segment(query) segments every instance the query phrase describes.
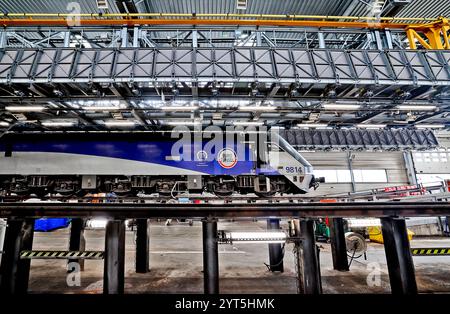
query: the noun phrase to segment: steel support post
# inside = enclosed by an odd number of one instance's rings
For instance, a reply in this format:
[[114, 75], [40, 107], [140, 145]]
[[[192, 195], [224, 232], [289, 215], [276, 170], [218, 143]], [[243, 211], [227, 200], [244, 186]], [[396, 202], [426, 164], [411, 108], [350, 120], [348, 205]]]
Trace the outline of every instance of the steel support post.
[[2, 262], [0, 268], [1, 283], [0, 284], [0, 293], [9, 294], [23, 294], [27, 293], [31, 259], [20, 259], [20, 254], [22, 250], [32, 250], [32, 246], [34, 233], [34, 219], [9, 219], [7, 223], [7, 227], [5, 235]]
[[417, 180], [416, 171], [414, 165], [413, 157], [411, 152], [403, 152], [403, 156], [409, 184], [411, 184], [415, 185], [418, 183]]
[[197, 30], [193, 30], [192, 33], [192, 47], [197, 48], [198, 46], [198, 35]]
[[149, 239], [150, 231], [149, 229], [150, 225], [147, 219], [136, 219], [136, 250], [135, 265], [137, 273], [147, 273], [149, 270], [149, 253], [150, 243]]
[[331, 245], [333, 264], [333, 269], [340, 271], [348, 271], [349, 269], [348, 261], [347, 256], [347, 251], [345, 238], [344, 223], [343, 218], [332, 218], [330, 225], [330, 235]]
[[297, 239], [294, 243], [294, 248], [295, 268], [297, 276], [297, 293], [299, 294], [303, 294], [305, 293], [304, 284], [304, 279], [303, 272], [304, 274], [303, 266], [304, 264], [300, 238], [301, 236], [300, 226], [300, 222], [297, 218], [292, 221], [295, 233], [295, 237], [297, 237]]
[[445, 232], [446, 236], [450, 236], [450, 216], [446, 216], [445, 219]]
[[[272, 244], [268, 244], [269, 252], [269, 267], [271, 272], [278, 271], [283, 272], [284, 270], [283, 259], [284, 258], [283, 253], [283, 249], [282, 244], [276, 243]], [[267, 229], [270, 231], [279, 231], [280, 229], [280, 220], [278, 219], [268, 219], [267, 222]]]
[[108, 222], [106, 227], [105, 242], [104, 278], [104, 285], [103, 289], [105, 294], [122, 294], [124, 290], [125, 243], [125, 224], [123, 220], [113, 220]]
[[415, 274], [414, 265], [410, 249], [405, 220], [404, 218], [385, 217], [381, 219], [383, 239], [390, 281], [392, 294], [417, 294], [417, 286], [415, 278]]
[[[71, 221], [71, 227], [69, 243], [69, 251], [85, 251], [84, 223], [84, 219], [80, 218], [73, 218]], [[78, 263], [80, 267], [80, 271], [84, 271], [84, 259], [69, 259], [68, 263], [74, 263], [72, 262]], [[70, 267], [69, 270], [70, 272]]]
[[319, 31], [317, 35], [318, 35], [319, 47], [319, 48], [324, 49], [326, 48], [325, 40], [323, 32], [321, 32]]
[[347, 160], [348, 168], [350, 172], [351, 184], [352, 192], [355, 193], [356, 191], [356, 184], [353, 169], [353, 162], [354, 156], [349, 150], [347, 153]]
[[203, 237], [203, 260], [204, 282], [204, 294], [219, 294], [219, 271], [218, 250], [217, 227], [217, 219], [206, 219], [202, 221]]
[[302, 241], [301, 247], [302, 249], [302, 257], [303, 267], [302, 265], [303, 272], [303, 276], [304, 294], [321, 294], [322, 292], [321, 278], [317, 248], [315, 243], [314, 224], [314, 220], [308, 219], [300, 219], [300, 229]]

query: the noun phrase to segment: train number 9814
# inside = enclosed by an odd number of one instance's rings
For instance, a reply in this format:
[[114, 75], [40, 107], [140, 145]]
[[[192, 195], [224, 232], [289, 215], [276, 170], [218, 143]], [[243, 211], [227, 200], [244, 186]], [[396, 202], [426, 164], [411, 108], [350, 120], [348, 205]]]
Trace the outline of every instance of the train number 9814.
[[286, 173], [295, 173], [299, 174], [302, 173], [302, 168], [300, 167], [291, 166], [287, 166], [286, 168], [285, 166]]

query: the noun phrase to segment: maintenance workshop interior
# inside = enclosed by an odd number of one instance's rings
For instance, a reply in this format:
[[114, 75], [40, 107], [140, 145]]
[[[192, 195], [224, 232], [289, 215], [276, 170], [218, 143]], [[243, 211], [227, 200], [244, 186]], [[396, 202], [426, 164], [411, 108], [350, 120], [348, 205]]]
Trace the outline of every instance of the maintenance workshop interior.
[[[450, 293], [450, 23], [450, 3], [444, 0], [1, 0], [0, 11], [0, 294], [241, 294], [431, 294]], [[271, 307], [260, 299], [257, 304], [243, 302], [246, 307]]]

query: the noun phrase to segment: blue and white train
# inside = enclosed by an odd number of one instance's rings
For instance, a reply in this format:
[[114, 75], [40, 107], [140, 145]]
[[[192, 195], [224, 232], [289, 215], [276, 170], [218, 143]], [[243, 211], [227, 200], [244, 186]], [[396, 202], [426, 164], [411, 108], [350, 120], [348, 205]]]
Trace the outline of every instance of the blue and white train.
[[[164, 195], [173, 195], [180, 192], [209, 192], [221, 196], [228, 196], [234, 193], [246, 194], [253, 193], [259, 196], [269, 197], [277, 193], [307, 193], [311, 187], [317, 187], [319, 180], [314, 179], [312, 165], [283, 139], [279, 137], [275, 140], [264, 140], [262, 144], [243, 137], [230, 146], [226, 144], [219, 150], [205, 149], [208, 143], [194, 144], [190, 147], [183, 146], [179, 154], [173, 154], [173, 148], [177, 140], [166, 136], [142, 135], [114, 136], [112, 135], [69, 134], [47, 137], [28, 134], [5, 136], [0, 140], [0, 189], [7, 194], [44, 196], [48, 194], [75, 195], [103, 192], [121, 195], [131, 195], [157, 193]], [[184, 158], [187, 150], [192, 158]], [[237, 155], [238, 150], [242, 156]]]

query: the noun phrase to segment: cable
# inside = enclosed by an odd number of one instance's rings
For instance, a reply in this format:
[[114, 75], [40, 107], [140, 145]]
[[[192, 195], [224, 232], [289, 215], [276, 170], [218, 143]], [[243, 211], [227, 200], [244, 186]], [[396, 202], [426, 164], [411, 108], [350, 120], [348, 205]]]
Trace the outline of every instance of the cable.
[[267, 267], [268, 271], [270, 271], [272, 267], [276, 267], [282, 264], [284, 260], [285, 250], [285, 244], [284, 242], [281, 249], [282, 251], [281, 257], [279, 262], [275, 264], [269, 264], [265, 263], [263, 264]]
[[[355, 252], [356, 254], [356, 249], [357, 249], [355, 245], [354, 250], [349, 263], [348, 265], [349, 269], [351, 265], [354, 258]], [[359, 258], [361, 256], [360, 254]]]

